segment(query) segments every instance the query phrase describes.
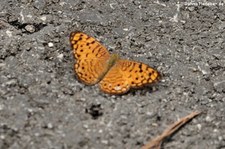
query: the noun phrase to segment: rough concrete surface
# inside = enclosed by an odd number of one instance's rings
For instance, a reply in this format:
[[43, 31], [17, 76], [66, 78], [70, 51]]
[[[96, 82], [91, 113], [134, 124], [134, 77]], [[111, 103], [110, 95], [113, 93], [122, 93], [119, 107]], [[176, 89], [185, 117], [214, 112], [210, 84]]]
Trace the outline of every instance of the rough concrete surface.
[[[225, 148], [225, 27], [225, 4], [221, 1], [215, 1], [198, 3], [194, 1], [190, 2], [167, 0], [140, 1], [136, 0], [90, 0], [86, 1], [76, 0], [51, 0], [47, 1], [41, 0], [1, 0], [0, 5], [0, 132], [0, 148], [21, 149], [49, 149], [137, 149], [159, 134], [172, 123], [194, 111], [203, 111], [204, 113], [193, 120], [180, 130], [162, 145], [167, 149], [220, 149]], [[73, 69], [74, 60], [69, 42], [69, 33], [76, 30], [82, 31], [96, 38], [108, 48], [111, 53], [118, 53], [124, 58], [136, 60], [147, 64], [159, 70], [162, 75], [161, 82], [141, 90], [133, 91], [121, 96], [113, 96], [102, 93], [97, 86], [85, 86], [76, 79]]]

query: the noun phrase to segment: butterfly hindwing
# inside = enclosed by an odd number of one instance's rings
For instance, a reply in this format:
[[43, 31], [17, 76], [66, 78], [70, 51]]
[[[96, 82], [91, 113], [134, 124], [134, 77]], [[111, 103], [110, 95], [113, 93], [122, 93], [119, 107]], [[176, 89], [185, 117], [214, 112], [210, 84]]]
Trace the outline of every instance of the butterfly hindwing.
[[118, 60], [115, 64], [108, 72], [105, 76], [100, 83], [100, 89], [104, 92], [111, 94], [123, 94], [129, 91], [130, 88], [139, 88], [145, 85], [150, 84], [156, 81], [159, 77], [159, 73], [155, 70], [147, 65], [139, 62], [127, 60]]

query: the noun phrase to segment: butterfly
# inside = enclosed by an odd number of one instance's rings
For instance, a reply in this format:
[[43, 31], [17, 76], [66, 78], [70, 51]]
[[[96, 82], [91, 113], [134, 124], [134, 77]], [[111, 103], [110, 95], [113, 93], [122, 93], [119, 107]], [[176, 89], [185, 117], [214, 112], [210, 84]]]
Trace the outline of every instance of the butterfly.
[[159, 72], [145, 64], [140, 62], [130, 60], [122, 59], [116, 54], [110, 54], [108, 50], [98, 41], [94, 38], [82, 32], [77, 31], [70, 34], [70, 43], [73, 50], [73, 53], [76, 61], [74, 65], [74, 69], [77, 77], [80, 81], [87, 85], [93, 85], [98, 83], [101, 90], [106, 93], [111, 94], [123, 94], [127, 93], [130, 89], [135, 88], [140, 88], [146, 85], [151, 84], [159, 79]]

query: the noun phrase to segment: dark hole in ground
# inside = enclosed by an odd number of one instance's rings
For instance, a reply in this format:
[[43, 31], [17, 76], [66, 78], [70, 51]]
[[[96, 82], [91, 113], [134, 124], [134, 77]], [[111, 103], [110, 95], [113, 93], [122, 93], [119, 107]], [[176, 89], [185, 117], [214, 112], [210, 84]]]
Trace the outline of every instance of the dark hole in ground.
[[94, 104], [90, 106], [91, 107], [85, 110], [86, 112], [87, 113], [91, 115], [93, 119], [97, 119], [101, 116], [103, 115], [103, 110], [101, 106], [101, 104], [95, 104], [97, 105]]

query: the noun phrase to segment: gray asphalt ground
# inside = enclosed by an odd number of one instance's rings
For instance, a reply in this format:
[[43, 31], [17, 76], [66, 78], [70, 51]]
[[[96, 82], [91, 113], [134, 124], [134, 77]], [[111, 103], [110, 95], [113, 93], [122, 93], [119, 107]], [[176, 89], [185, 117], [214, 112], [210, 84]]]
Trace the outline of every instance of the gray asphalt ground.
[[[114, 0], [108, 1], [90, 0], [86, 1], [60, 0], [23, 0], [19, 2], [15, 0], [1, 0], [0, 5], [0, 126], [0, 149], [23, 149], [132, 149], [138, 149], [144, 144], [158, 135], [172, 123], [194, 111], [203, 111], [204, 113], [190, 122], [164, 143], [164, 148], [169, 149], [225, 149], [225, 144], [225, 21], [225, 3], [218, 1], [200, 3], [192, 2], [183, 2], [164, 0], [145, 1], [131, 0]], [[74, 60], [69, 42], [69, 33], [76, 30], [84, 32], [96, 38], [108, 48], [111, 53], [118, 53], [124, 58], [143, 62], [157, 69], [162, 75], [161, 81], [155, 85], [120, 96], [113, 96], [102, 93], [97, 86], [85, 86], [76, 79], [73, 69]]]

